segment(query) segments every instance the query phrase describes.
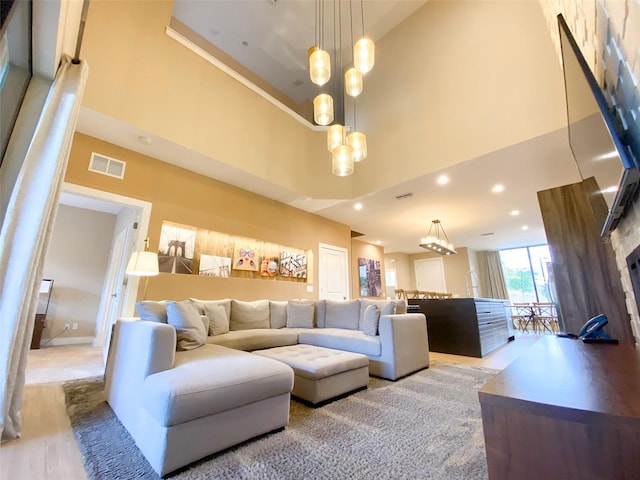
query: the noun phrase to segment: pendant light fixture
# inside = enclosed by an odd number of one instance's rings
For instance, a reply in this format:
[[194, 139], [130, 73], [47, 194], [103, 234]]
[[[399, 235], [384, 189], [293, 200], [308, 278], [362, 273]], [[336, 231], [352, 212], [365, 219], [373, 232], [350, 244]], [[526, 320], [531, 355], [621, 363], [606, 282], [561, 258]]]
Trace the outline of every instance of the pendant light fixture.
[[[367, 156], [367, 142], [365, 133], [357, 131], [356, 105], [355, 99], [363, 90], [363, 74], [370, 71], [374, 64], [374, 45], [372, 40], [364, 36], [364, 21], [363, 0], [360, 0], [361, 8], [362, 38], [354, 44], [352, 0], [349, 0], [349, 24], [351, 36], [352, 66], [345, 71], [344, 75], [337, 74], [332, 77], [331, 60], [335, 63], [333, 71], [338, 73], [343, 69], [342, 56], [342, 0], [333, 0], [333, 51], [332, 55], [322, 48], [324, 44], [324, 0], [315, 0], [315, 45], [309, 49], [309, 67], [310, 77], [314, 83], [320, 86], [326, 85], [331, 80], [332, 90], [336, 100], [329, 93], [323, 92], [316, 96], [313, 103], [314, 109], [314, 121], [319, 125], [330, 125], [327, 131], [327, 149], [332, 153], [332, 172], [338, 176], [347, 176], [353, 173], [355, 163], [364, 160]], [[353, 127], [349, 129], [345, 125], [345, 93], [353, 99]]]
[[331, 62], [329, 53], [322, 48], [324, 45], [324, 4], [317, 0], [315, 4], [315, 45], [308, 49], [309, 69], [310, 79], [315, 84], [319, 86], [325, 85], [331, 78]]
[[322, 93], [316, 96], [313, 103], [314, 107], [314, 119], [317, 124], [325, 126], [330, 124], [334, 121], [333, 99], [331, 95]]
[[432, 220], [432, 221], [426, 238], [422, 238], [419, 246], [436, 253], [443, 255], [457, 254], [452, 243], [449, 240], [441, 224], [440, 220]]

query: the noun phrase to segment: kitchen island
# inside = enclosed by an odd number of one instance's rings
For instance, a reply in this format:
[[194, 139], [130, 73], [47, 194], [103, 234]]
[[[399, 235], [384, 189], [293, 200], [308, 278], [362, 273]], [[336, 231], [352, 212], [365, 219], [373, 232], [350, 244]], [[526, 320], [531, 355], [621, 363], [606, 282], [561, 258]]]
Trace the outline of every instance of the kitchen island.
[[476, 298], [452, 298], [450, 299], [408, 299], [409, 310], [414, 309], [426, 315], [430, 351], [476, 357], [481, 358], [511, 340], [509, 326], [510, 317], [508, 300]]

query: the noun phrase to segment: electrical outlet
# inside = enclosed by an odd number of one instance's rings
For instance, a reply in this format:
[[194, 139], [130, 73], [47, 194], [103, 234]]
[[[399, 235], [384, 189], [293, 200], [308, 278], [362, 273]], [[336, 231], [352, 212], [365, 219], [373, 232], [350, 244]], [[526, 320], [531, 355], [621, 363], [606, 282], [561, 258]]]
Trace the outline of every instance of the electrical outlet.
[[73, 323], [72, 326], [72, 330], [77, 330], [78, 328], [78, 323]]
[[70, 330], [70, 325], [71, 327], [70, 323], [66, 323], [64, 326], [64, 330], [66, 331]]

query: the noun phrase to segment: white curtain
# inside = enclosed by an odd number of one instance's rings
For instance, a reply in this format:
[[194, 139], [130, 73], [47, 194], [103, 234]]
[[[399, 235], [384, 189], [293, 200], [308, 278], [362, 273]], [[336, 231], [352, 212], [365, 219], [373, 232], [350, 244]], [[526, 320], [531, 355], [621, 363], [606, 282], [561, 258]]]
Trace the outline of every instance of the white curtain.
[[39, 286], [41, 281], [44, 260], [57, 210], [59, 193], [65, 172], [88, 70], [86, 63], [72, 64], [69, 58], [64, 58], [59, 68], [41, 114], [33, 137], [12, 192], [0, 232], [0, 437], [2, 441], [19, 438], [22, 429], [20, 413], [22, 405], [26, 363], [34, 325]]
[[499, 252], [495, 251], [487, 251], [486, 254], [488, 281], [488, 298], [503, 299], [507, 299], [509, 298], [501, 262], [500, 263]]

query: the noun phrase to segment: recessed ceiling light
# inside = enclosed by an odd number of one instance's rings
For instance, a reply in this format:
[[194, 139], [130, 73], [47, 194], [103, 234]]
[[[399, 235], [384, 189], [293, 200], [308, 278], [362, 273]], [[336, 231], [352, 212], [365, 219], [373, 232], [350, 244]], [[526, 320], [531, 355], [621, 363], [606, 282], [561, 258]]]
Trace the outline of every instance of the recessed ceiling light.
[[139, 136], [138, 139], [139, 142], [144, 145], [150, 145], [152, 142], [151, 138], [144, 136]]
[[529, 229], [529, 227], [527, 225], [523, 225], [521, 228], [521, 230], [525, 231]]
[[376, 242], [377, 245], [381, 245], [382, 242], [379, 240], [377, 241]]
[[516, 216], [520, 214], [520, 211], [518, 210], [512, 210], [509, 215]]
[[444, 174], [443, 174], [439, 176], [436, 182], [439, 185], [445, 185], [449, 183], [450, 179], [448, 175]]
[[505, 189], [505, 187], [504, 186], [500, 184], [493, 185], [492, 192], [496, 193], [500, 193], [504, 191]]
[[354, 206], [355, 209], [358, 210], [362, 210], [363, 206], [361, 203], [356, 203]]

